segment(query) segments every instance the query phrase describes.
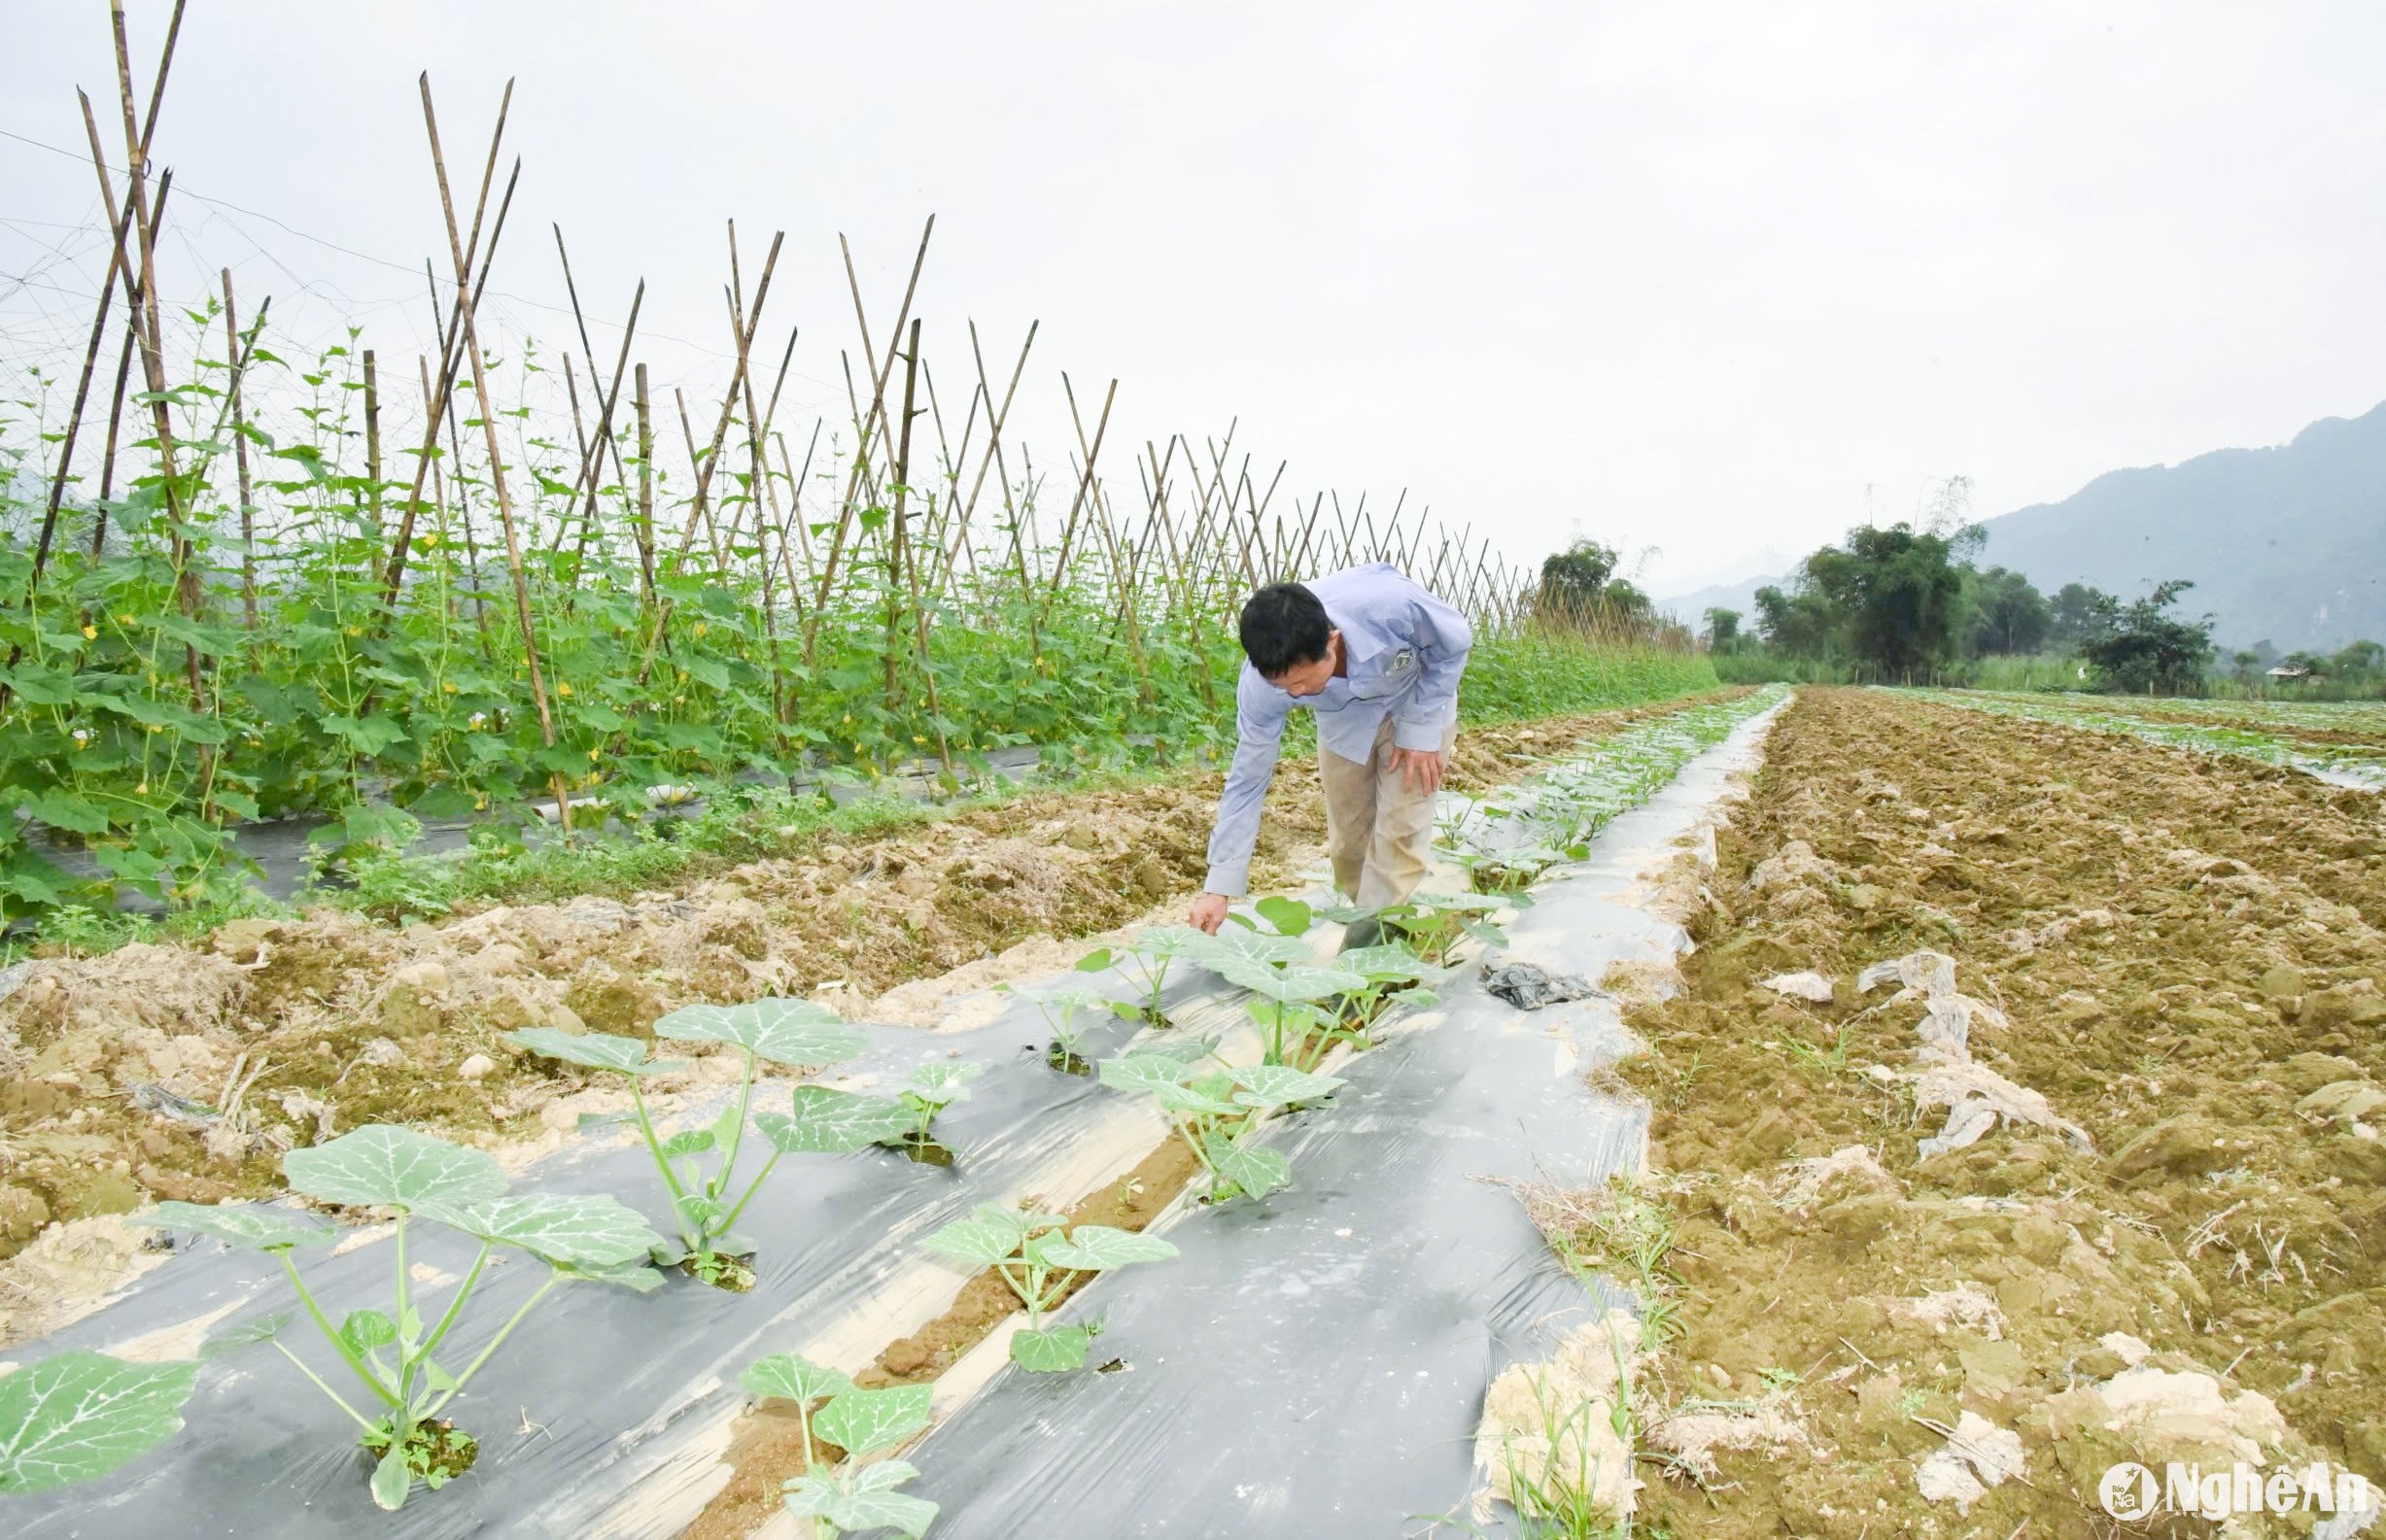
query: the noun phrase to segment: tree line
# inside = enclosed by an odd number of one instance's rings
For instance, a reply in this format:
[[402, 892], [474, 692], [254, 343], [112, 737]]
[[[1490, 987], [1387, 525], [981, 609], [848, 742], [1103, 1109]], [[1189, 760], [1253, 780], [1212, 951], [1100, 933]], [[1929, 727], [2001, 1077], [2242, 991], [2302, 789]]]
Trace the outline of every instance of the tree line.
[[1956, 674], [1984, 658], [2054, 655], [2081, 660], [2091, 685], [2129, 692], [2193, 693], [2200, 689], [2214, 654], [2212, 615], [2191, 618], [2178, 612], [2190, 581], [2166, 579], [2133, 601], [2074, 581], [2046, 596], [2023, 574], [1996, 565], [1982, 569], [1973, 560], [1986, 536], [1979, 525], [1920, 528], [1902, 522], [1884, 527], [1862, 526], [1808, 556], [1787, 584], [1760, 588], [1755, 595], [1754, 635], [1743, 631], [1740, 612], [1714, 607], [1703, 616], [1708, 644], [1717, 655], [1760, 657], [1835, 668], [1866, 680], [1919, 680]]

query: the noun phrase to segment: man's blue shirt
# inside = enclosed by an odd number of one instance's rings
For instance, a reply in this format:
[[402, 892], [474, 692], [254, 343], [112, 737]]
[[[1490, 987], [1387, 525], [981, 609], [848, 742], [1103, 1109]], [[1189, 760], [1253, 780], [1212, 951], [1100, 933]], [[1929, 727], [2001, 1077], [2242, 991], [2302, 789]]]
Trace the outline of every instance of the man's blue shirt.
[[1348, 568], [1302, 585], [1318, 598], [1344, 642], [1347, 675], [1331, 678], [1320, 695], [1297, 698], [1270, 684], [1246, 660], [1237, 684], [1238, 745], [1227, 778], [1208, 854], [1207, 891], [1237, 897], [1245, 893], [1263, 800], [1276, 764], [1285, 724], [1294, 708], [1315, 711], [1320, 744], [1346, 759], [1365, 763], [1387, 715], [1393, 720], [1396, 747], [1437, 751], [1456, 717], [1458, 689], [1472, 640], [1471, 627], [1455, 609], [1388, 563]]

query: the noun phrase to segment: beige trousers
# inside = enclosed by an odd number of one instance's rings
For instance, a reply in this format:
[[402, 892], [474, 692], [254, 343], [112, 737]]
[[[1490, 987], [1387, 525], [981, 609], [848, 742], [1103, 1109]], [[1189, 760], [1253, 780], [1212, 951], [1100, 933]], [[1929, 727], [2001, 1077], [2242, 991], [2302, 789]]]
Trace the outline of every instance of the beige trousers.
[[[1426, 873], [1435, 822], [1435, 795], [1410, 791], [1401, 772], [1391, 766], [1396, 724], [1386, 717], [1364, 763], [1352, 761], [1321, 745], [1318, 760], [1328, 817], [1328, 838], [1337, 890], [1367, 909], [1405, 902], [1415, 891]], [[1455, 724], [1444, 735], [1440, 747], [1446, 757], [1455, 741]]]

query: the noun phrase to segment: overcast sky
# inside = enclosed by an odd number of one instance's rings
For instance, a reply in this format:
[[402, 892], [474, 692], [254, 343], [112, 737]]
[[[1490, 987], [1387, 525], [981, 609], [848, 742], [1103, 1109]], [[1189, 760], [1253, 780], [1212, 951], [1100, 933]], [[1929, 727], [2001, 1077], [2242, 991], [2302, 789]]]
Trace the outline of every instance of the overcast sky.
[[[317, 338], [348, 315], [394, 353], [424, 332], [420, 260], [445, 249], [413, 77], [431, 70], [453, 175], [473, 181], [503, 80], [517, 78], [508, 145], [526, 163], [495, 281], [509, 320], [565, 339], [551, 220], [565, 227], [583, 302], [616, 324], [640, 276], [650, 285], [641, 330], [661, 377], [716, 387], [726, 374], [724, 220], [736, 218], [749, 283], [771, 230], [787, 232], [765, 332], [802, 322], [790, 399], [842, 409], [839, 349], [855, 336], [835, 238], [850, 237], [882, 344], [923, 218], [938, 218], [921, 294], [928, 355], [960, 396], [973, 317], [1000, 371], [1031, 318], [1044, 323], [1025, 385], [1049, 435], [1064, 368], [1084, 399], [1119, 376], [1118, 441], [1224, 431], [1289, 470], [1287, 489], [1400, 490], [1533, 559], [1579, 530], [1654, 557], [1644, 574], [1659, 594], [1780, 565], [1864, 517], [1910, 514], [1926, 478], [1971, 475], [1979, 515], [2063, 496], [2102, 470], [2284, 439], [2315, 417], [2360, 413], [2386, 395], [2386, 9], [2373, 3], [1714, 4], [674, 4], [196, 2], [186, 23], [156, 153], [176, 170], [186, 281], [229, 262], [242, 292]], [[88, 165], [0, 138], [0, 310], [15, 360], [79, 347], [96, 197]], [[104, 4], [0, 0], [0, 131], [77, 151], [85, 141], [72, 87], [89, 87], [121, 158]], [[135, 78], [146, 90], [167, 6], [135, 0]]]

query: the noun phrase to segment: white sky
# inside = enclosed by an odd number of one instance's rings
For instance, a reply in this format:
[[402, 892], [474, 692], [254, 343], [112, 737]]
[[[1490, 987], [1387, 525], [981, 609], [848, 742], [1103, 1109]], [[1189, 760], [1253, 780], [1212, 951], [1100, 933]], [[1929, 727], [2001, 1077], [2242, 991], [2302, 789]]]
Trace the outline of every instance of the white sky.
[[[187, 281], [229, 261], [245, 299], [317, 337], [350, 315], [391, 355], [411, 352], [424, 328], [420, 259], [444, 249], [413, 75], [431, 70], [453, 177], [474, 180], [501, 82], [518, 76], [508, 146], [527, 161], [494, 283], [512, 321], [567, 340], [550, 220], [562, 222], [591, 316], [618, 323], [640, 275], [658, 377], [717, 386], [727, 346], [723, 220], [737, 218], [749, 283], [772, 229], [788, 232], [765, 337], [803, 323], [789, 399], [843, 409], [837, 350], [854, 336], [835, 236], [850, 236], [882, 345], [922, 218], [938, 216], [921, 297], [928, 355], [950, 404], [962, 396], [970, 317], [1003, 371], [1029, 319], [1044, 322], [1025, 386], [1054, 463], [1061, 368], [1090, 414], [1111, 375], [1122, 378], [1115, 443], [1242, 425], [1240, 443], [1294, 463], [1286, 487], [1410, 495], [1530, 560], [1579, 530], [1656, 556], [1644, 575], [1660, 594], [1774, 565], [1865, 516], [1910, 513], [1925, 477], [1971, 474], [1981, 515], [2067, 495], [2098, 471], [2285, 438], [2315, 417], [2362, 412], [2386, 394], [2385, 9], [2372, 3], [1706, 4], [674, 4], [201, 2], [187, 20], [156, 150], [182, 181]], [[97, 204], [88, 166], [0, 138], [0, 317], [16, 359], [78, 347], [95, 265], [69, 259]], [[74, 85], [89, 87], [121, 159], [105, 6], [0, 0], [0, 130], [80, 150]], [[145, 91], [167, 6], [134, 0], [135, 78]], [[293, 230], [398, 264], [358, 261]]]

